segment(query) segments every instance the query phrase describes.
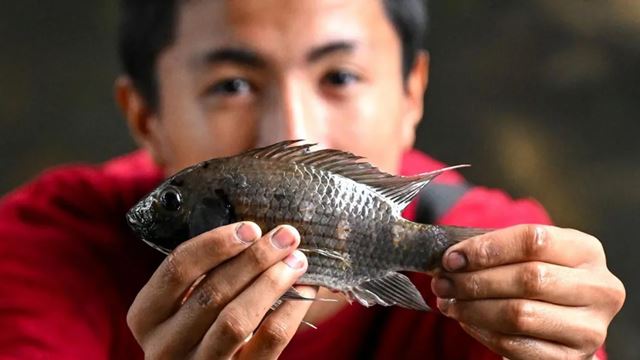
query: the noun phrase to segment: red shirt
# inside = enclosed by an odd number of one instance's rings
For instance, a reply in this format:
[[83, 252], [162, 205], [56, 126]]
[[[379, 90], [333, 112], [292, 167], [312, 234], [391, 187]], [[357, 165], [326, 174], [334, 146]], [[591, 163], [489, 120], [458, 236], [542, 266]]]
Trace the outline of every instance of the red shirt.
[[[32, 182], [5, 196], [0, 203], [0, 358], [128, 359], [144, 357], [126, 325], [126, 313], [136, 294], [164, 257], [131, 234], [123, 216], [129, 208], [162, 180], [162, 175], [145, 153], [137, 152], [97, 166], [67, 166], [48, 171]], [[379, 358], [413, 358], [488, 359], [499, 358], [467, 335], [456, 322], [440, 315], [436, 311], [423, 313], [395, 307], [364, 307], [354, 304], [316, 326], [320, 329], [297, 334], [283, 354], [283, 358], [327, 358], [336, 359], [375, 354]], [[486, 227], [502, 227], [519, 223], [549, 223], [549, 218], [539, 204], [530, 200], [513, 200], [502, 192], [476, 187], [464, 195], [452, 209], [440, 219], [439, 223]], [[437, 169], [444, 166], [417, 152], [410, 152], [404, 157], [402, 173], [407, 174]], [[412, 280], [433, 306], [428, 276], [412, 273]], [[459, 174], [452, 172], [440, 176], [436, 181], [454, 183], [463, 181]], [[415, 203], [404, 212], [407, 217], [414, 217]]]

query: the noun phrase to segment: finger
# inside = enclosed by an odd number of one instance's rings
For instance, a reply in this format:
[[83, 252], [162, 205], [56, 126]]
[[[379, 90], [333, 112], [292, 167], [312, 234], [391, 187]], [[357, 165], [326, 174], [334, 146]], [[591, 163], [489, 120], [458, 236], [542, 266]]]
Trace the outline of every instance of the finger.
[[443, 267], [448, 271], [471, 271], [520, 262], [539, 261], [573, 267], [591, 263], [604, 264], [604, 253], [601, 243], [593, 236], [571, 229], [563, 229], [551, 226], [533, 225], [520, 225], [494, 231], [468, 239], [453, 246], [446, 251], [443, 257]]
[[[284, 302], [271, 314], [265, 319], [249, 342], [243, 348], [240, 354], [240, 359], [275, 359], [278, 357], [295, 334], [313, 301], [294, 301], [289, 300]], [[296, 286], [296, 289], [304, 296], [311, 298], [315, 297], [317, 293], [317, 288], [309, 286]]]
[[583, 269], [576, 269], [540, 262], [526, 262], [470, 272], [458, 273], [441, 272], [432, 278], [432, 290], [437, 297], [444, 298], [455, 298], [459, 300], [498, 299], [516, 298], [540, 300], [560, 305], [577, 306], [583, 306], [592, 305], [600, 301], [604, 279]]
[[[209, 272], [175, 314], [159, 327], [156, 339], [163, 339], [161, 345], [169, 352], [181, 353], [190, 349], [198, 343], [224, 308], [263, 272], [274, 264], [279, 262], [293, 252], [300, 242], [300, 235], [292, 226], [284, 225], [276, 228], [257, 241], [243, 252]], [[272, 296], [279, 296], [276, 289], [271, 289]]]
[[169, 317], [175, 312], [185, 291], [203, 274], [230, 258], [235, 256], [250, 245], [261, 236], [261, 230], [255, 223], [247, 222], [226, 225], [204, 233], [178, 246], [172, 253], [168, 255], [136, 297], [129, 311], [127, 318], [128, 323], [134, 334], [144, 334]]
[[[306, 256], [299, 251], [295, 251], [282, 261], [275, 264], [259, 276], [255, 281], [224, 308], [197, 347], [193, 359], [229, 358], [244, 344], [246, 339], [251, 336], [271, 307], [287, 289], [289, 289], [306, 270], [307, 266]], [[271, 345], [265, 342], [264, 346], [272, 346], [277, 348], [282, 342], [288, 343], [287, 332], [276, 333], [283, 329], [269, 328], [272, 332], [271, 339], [261, 338], [266, 341], [272, 341]]]
[[555, 342], [577, 349], [596, 349], [605, 341], [607, 322], [591, 313], [590, 308], [582, 307], [566, 307], [533, 300], [508, 300], [504, 299], [465, 301], [438, 299], [437, 304], [442, 313], [462, 323], [502, 334], [523, 336]]
[[474, 338], [488, 347], [488, 348], [510, 360], [531, 359], [583, 359], [590, 358], [593, 354], [585, 354], [571, 348], [553, 342], [522, 336], [506, 335], [462, 323], [461, 324], [462, 328]]

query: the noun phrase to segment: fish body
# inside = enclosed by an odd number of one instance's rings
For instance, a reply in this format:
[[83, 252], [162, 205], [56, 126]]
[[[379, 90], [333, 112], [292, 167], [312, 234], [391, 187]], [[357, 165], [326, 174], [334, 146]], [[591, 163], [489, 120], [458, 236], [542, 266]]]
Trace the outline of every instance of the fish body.
[[412, 309], [427, 310], [427, 305], [410, 280], [398, 271], [428, 272], [437, 268], [446, 249], [454, 243], [483, 231], [476, 229], [419, 224], [403, 219], [399, 213], [427, 183], [446, 169], [409, 177], [394, 176], [384, 173], [352, 154], [332, 149], [310, 151], [311, 144], [299, 145], [299, 141], [286, 141], [231, 157], [209, 160], [186, 169], [171, 177], [129, 211], [127, 218], [133, 229], [148, 243], [159, 250], [168, 253], [182, 242], [213, 228], [238, 221], [254, 221], [265, 232], [281, 224], [291, 224], [302, 234], [299, 249], [307, 255], [308, 269], [297, 283], [323, 286], [342, 293], [364, 305], [398, 305]]

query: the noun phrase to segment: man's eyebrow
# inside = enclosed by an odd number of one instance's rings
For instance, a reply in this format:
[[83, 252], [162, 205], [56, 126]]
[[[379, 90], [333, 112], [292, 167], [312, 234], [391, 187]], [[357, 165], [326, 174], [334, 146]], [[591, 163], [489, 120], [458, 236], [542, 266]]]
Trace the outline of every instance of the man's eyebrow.
[[311, 63], [319, 60], [324, 57], [337, 52], [351, 52], [356, 46], [355, 42], [347, 41], [335, 41], [314, 48], [309, 52], [306, 58], [307, 62]]
[[267, 63], [266, 60], [257, 53], [249, 49], [237, 47], [224, 47], [211, 50], [205, 53], [198, 59], [197, 63], [203, 64], [232, 63], [251, 67], [262, 68], [266, 67]]

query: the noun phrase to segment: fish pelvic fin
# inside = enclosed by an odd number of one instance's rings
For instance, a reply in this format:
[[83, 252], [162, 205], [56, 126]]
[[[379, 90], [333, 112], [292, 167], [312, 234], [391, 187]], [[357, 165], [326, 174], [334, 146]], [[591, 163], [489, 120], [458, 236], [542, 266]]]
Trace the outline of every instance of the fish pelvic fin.
[[298, 290], [293, 287], [291, 287], [282, 295], [278, 301], [283, 302], [281, 301], [288, 300], [299, 300], [310, 301], [331, 302], [335, 302], [338, 300], [329, 298], [311, 297], [307, 297], [301, 294]]
[[416, 310], [427, 311], [431, 309], [426, 303], [419, 291], [411, 282], [407, 276], [397, 272], [390, 272], [382, 277], [372, 279], [365, 281], [346, 292], [348, 297], [356, 300], [361, 304], [368, 307], [377, 304], [385, 306], [397, 305], [406, 308]]
[[305, 144], [303, 140], [290, 140], [276, 143], [266, 147], [250, 150], [244, 153], [243, 156], [302, 164], [343, 176], [357, 182], [368, 186], [394, 204], [394, 208], [398, 214], [406, 207], [422, 188], [439, 175], [446, 171], [469, 166], [465, 165], [454, 166], [412, 176], [395, 176], [382, 171], [365, 161], [360, 161], [364, 158], [348, 152], [333, 149], [311, 150], [315, 144]]

